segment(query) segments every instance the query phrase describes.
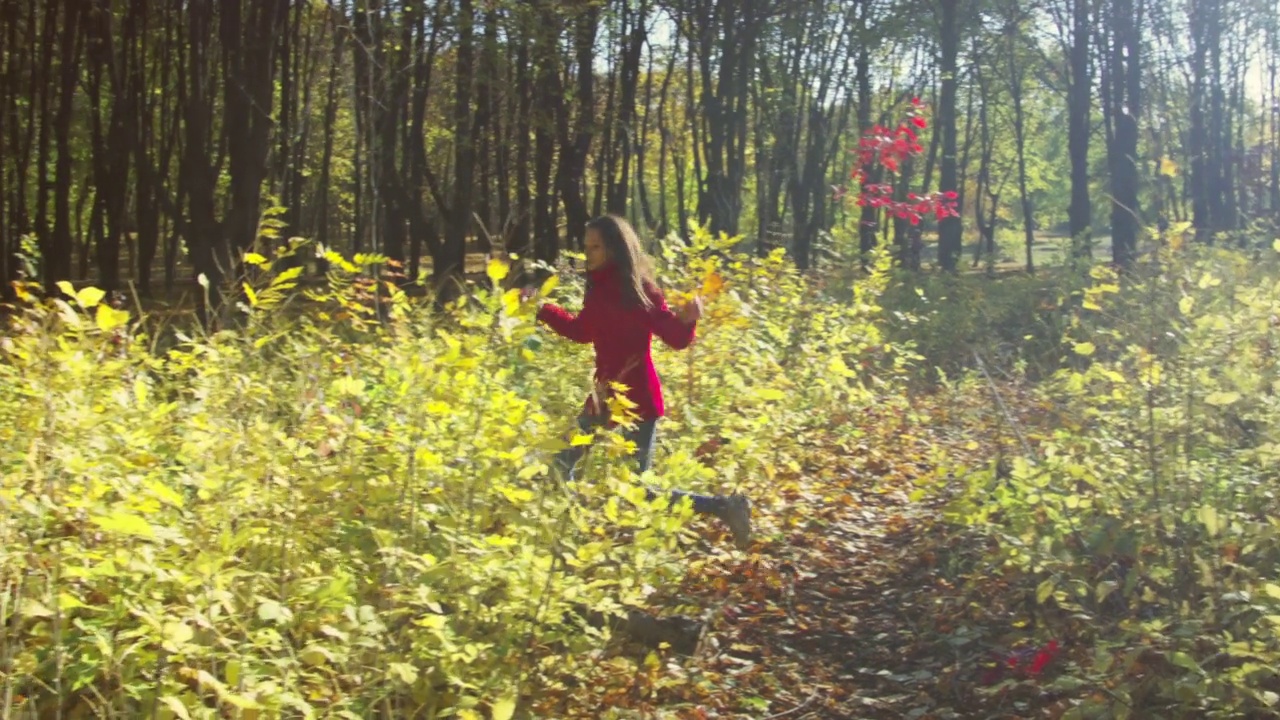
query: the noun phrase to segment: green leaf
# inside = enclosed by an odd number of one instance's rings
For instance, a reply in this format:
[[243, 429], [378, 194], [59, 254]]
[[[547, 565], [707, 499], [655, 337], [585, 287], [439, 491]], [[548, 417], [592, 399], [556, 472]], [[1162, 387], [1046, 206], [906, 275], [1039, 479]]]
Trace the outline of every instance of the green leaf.
[[1221, 532], [1221, 520], [1219, 515], [1215, 508], [1206, 505], [1199, 508], [1198, 513], [1198, 518], [1204, 526], [1210, 537], [1215, 537]]
[[387, 672], [387, 677], [398, 680], [407, 685], [412, 685], [417, 681], [419, 672], [417, 668], [409, 664], [397, 662], [388, 663]]
[[1189, 654], [1181, 651], [1174, 651], [1169, 656], [1170, 662], [1176, 666], [1189, 670], [1199, 672], [1200, 668], [1198, 664]]
[[154, 528], [141, 516], [123, 511], [117, 511], [109, 515], [92, 517], [92, 522], [107, 532], [122, 535], [149, 538], [155, 538]]
[[1105, 580], [1098, 583], [1095, 589], [1095, 594], [1096, 602], [1101, 603], [1113, 592], [1119, 587], [1118, 583], [1112, 580]]
[[334, 660], [332, 653], [325, 648], [315, 645], [310, 645], [303, 649], [299, 654], [299, 658], [304, 664], [315, 667], [323, 665]]
[[1051, 578], [1045, 580], [1038, 585], [1036, 592], [1036, 599], [1038, 604], [1044, 604], [1054, 592], [1056, 588], [1056, 581]]
[[260, 620], [264, 622], [281, 622], [286, 621], [291, 618], [291, 613], [280, 603], [274, 600], [263, 600], [257, 610], [257, 614]]

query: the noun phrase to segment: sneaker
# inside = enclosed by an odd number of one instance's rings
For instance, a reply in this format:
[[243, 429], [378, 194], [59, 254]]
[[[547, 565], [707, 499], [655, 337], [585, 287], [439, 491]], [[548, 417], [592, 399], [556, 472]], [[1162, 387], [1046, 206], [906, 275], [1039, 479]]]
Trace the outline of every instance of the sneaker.
[[737, 548], [745, 550], [749, 543], [751, 534], [751, 507], [750, 502], [744, 495], [735, 494], [726, 498], [721, 518], [728, 526], [734, 538]]

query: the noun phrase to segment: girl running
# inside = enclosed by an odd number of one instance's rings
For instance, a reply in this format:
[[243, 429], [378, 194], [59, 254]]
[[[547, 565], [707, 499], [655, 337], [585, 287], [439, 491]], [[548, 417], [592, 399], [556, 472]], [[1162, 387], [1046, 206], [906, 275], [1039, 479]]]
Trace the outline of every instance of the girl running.
[[[626, 432], [625, 437], [636, 445], [638, 470], [643, 474], [651, 465], [658, 421], [665, 413], [662, 388], [651, 354], [651, 337], [656, 335], [674, 350], [686, 349], [692, 342], [703, 307], [700, 297], [672, 312], [655, 284], [649, 262], [630, 223], [621, 218], [607, 214], [588, 222], [585, 233], [587, 284], [582, 310], [575, 316], [553, 303], [542, 304], [536, 317], [559, 335], [575, 342], [594, 344], [596, 363], [596, 391], [588, 397], [578, 423], [585, 433], [599, 426], [612, 426], [607, 403], [610, 382], [619, 382], [628, 388], [626, 393], [640, 419], [635, 428]], [[673, 491], [671, 503], [689, 497], [696, 513], [713, 515], [727, 524], [739, 549], [747, 546], [750, 536], [750, 503], [742, 494], [709, 496]], [[583, 445], [562, 450], [557, 460], [567, 477], [572, 478], [573, 468], [585, 452]]]

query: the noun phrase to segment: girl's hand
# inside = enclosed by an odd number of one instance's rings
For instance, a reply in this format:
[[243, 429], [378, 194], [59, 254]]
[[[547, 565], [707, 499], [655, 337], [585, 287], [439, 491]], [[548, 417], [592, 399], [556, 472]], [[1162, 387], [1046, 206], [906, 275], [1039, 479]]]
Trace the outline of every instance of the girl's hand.
[[675, 312], [677, 318], [686, 325], [691, 325], [702, 317], [704, 306], [703, 297], [695, 295], [691, 301], [679, 307]]

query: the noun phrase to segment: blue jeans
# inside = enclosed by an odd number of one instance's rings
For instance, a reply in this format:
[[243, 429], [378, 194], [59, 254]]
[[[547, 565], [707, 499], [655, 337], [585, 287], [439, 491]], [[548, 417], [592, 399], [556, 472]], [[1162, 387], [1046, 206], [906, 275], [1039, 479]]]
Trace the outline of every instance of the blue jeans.
[[[638, 423], [633, 429], [623, 431], [624, 438], [636, 445], [636, 458], [638, 473], [644, 473], [651, 467], [657, 434], [657, 418]], [[717, 515], [723, 505], [723, 498], [692, 493], [677, 490], [670, 493], [670, 501], [673, 505], [682, 498], [690, 498], [695, 513]], [[588, 446], [567, 447], [558, 454], [556, 460], [567, 479], [572, 480], [577, 463], [584, 456]], [[579, 428], [585, 433], [605, 425], [606, 419], [582, 414], [578, 419]], [[646, 498], [651, 502], [657, 494], [651, 490], [646, 490]]]

